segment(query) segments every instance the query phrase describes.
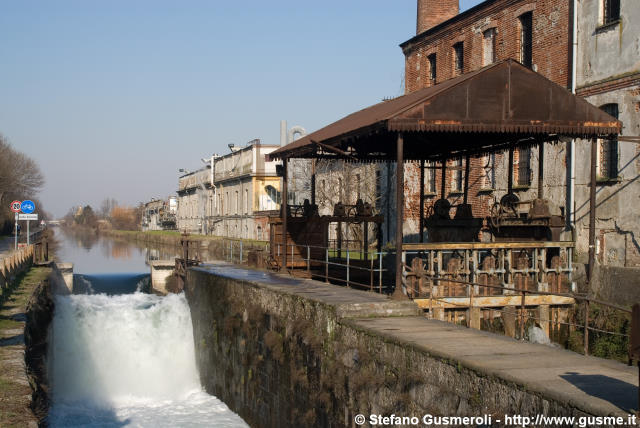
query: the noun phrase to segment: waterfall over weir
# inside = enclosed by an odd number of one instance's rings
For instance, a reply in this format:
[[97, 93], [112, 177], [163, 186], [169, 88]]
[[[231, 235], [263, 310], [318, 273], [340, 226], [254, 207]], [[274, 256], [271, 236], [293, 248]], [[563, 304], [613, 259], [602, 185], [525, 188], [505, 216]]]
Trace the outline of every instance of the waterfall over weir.
[[245, 422], [218, 399], [202, 391], [195, 365], [194, 347], [190, 312], [184, 295], [173, 295], [162, 297], [137, 292], [133, 294], [113, 295], [97, 294], [62, 296], [55, 297], [55, 313], [50, 333], [48, 362], [52, 404], [49, 416], [50, 426], [57, 427], [88, 426], [112, 427], [133, 426], [169, 427], [206, 426], [229, 427], [246, 427]]

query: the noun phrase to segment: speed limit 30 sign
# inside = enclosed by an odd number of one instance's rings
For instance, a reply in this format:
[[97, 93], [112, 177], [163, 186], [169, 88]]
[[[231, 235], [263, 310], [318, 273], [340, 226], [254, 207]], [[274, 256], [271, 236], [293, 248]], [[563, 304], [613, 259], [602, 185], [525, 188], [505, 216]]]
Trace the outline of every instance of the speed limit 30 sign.
[[12, 203], [11, 201], [10, 208], [12, 212], [19, 213], [21, 210], [21, 201], [13, 201]]

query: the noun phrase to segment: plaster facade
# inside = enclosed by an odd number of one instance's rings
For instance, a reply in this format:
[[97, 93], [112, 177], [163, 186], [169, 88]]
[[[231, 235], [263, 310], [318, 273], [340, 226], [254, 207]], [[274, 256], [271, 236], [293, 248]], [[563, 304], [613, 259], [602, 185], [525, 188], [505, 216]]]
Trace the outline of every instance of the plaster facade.
[[[604, 0], [579, 0], [577, 4], [578, 34], [577, 77], [577, 93], [595, 106], [613, 106], [623, 124], [621, 136], [640, 136], [640, 9], [635, 1], [619, 1], [619, 16], [605, 17]], [[631, 267], [640, 266], [640, 222], [635, 208], [640, 201], [640, 148], [637, 143], [619, 141], [614, 145], [615, 151], [611, 163], [615, 163], [615, 174], [607, 174], [603, 167], [605, 141], [598, 141], [598, 168], [596, 226], [596, 244], [597, 260], [600, 264], [619, 267]], [[576, 222], [577, 250], [580, 261], [586, 261], [588, 250], [588, 225], [589, 171], [586, 167], [577, 169], [576, 184]], [[576, 146], [577, 165], [590, 165], [590, 141], [577, 141]]]
[[276, 173], [276, 162], [265, 162], [265, 155], [278, 148], [278, 145], [261, 145], [257, 139], [250, 144], [214, 160], [214, 182], [208, 200], [208, 225], [210, 234], [232, 238], [268, 240], [268, 232], [266, 225], [268, 215], [279, 209], [280, 187], [280, 179]]

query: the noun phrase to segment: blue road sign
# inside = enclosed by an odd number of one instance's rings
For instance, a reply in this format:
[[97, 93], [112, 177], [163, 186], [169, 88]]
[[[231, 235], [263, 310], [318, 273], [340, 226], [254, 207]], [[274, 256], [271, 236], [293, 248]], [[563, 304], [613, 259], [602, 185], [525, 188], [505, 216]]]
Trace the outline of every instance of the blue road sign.
[[21, 211], [24, 213], [29, 214], [34, 212], [35, 210], [35, 205], [33, 201], [29, 200], [23, 200], [21, 204]]

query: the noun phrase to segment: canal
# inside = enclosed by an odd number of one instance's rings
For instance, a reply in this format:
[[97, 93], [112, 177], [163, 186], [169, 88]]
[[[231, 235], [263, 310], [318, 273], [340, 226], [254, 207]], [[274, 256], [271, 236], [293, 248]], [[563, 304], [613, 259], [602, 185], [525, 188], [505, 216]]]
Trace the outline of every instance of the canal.
[[192, 325], [189, 307], [183, 294], [163, 297], [147, 293], [149, 278], [148, 260], [165, 256], [156, 250], [137, 248], [128, 244], [90, 235], [66, 234], [58, 229], [56, 236], [59, 246], [56, 259], [74, 263], [74, 295], [56, 296], [54, 316], [49, 336], [48, 368], [51, 404], [48, 423], [53, 427], [95, 426], [106, 427], [143, 426], [166, 427], [197, 427], [201, 426], [246, 427], [246, 423], [217, 398], [204, 392], [200, 384], [196, 367]]

